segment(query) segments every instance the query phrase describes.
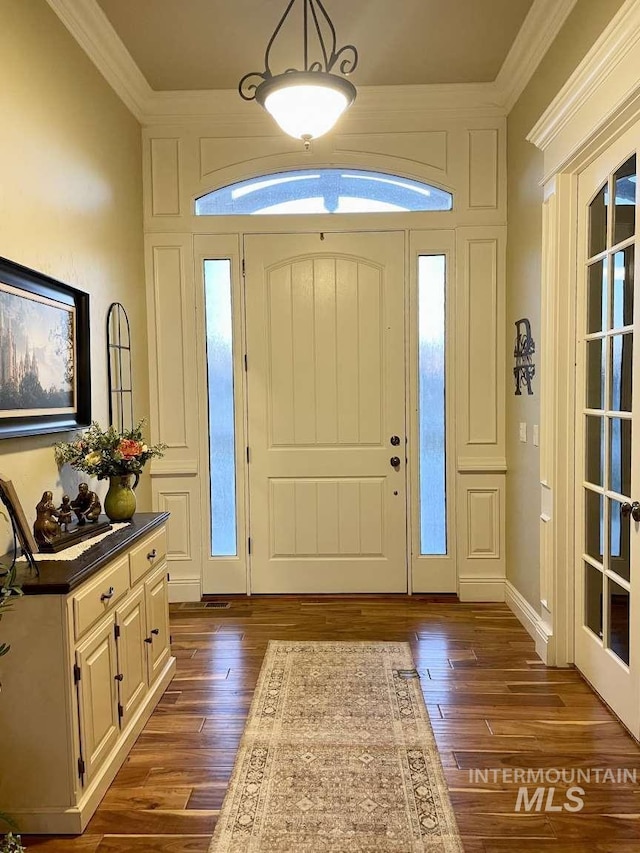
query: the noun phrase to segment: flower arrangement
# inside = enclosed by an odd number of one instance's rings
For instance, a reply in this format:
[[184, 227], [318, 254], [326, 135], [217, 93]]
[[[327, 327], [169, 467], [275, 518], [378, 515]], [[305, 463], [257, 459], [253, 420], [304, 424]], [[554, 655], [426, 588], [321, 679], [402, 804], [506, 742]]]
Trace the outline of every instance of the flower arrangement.
[[134, 428], [120, 432], [110, 425], [105, 431], [95, 422], [72, 442], [60, 442], [54, 445], [55, 460], [59, 467], [66, 463], [75, 469], [86, 473], [98, 479], [104, 479], [132, 474], [136, 476], [137, 481], [147, 461], [155, 457], [162, 457], [166, 448], [164, 444], [149, 445], [144, 442], [142, 431], [144, 420], [140, 420]]

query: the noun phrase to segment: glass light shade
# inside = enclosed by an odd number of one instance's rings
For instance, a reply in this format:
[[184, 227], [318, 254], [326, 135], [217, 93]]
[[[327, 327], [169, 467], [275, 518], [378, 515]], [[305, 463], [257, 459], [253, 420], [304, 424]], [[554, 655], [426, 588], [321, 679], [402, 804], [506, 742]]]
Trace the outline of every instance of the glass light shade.
[[295, 138], [306, 140], [318, 138], [328, 132], [354, 100], [356, 91], [354, 86], [347, 80], [330, 74], [312, 73], [288, 73], [271, 79], [260, 86], [256, 94], [256, 99], [271, 115], [284, 132]]

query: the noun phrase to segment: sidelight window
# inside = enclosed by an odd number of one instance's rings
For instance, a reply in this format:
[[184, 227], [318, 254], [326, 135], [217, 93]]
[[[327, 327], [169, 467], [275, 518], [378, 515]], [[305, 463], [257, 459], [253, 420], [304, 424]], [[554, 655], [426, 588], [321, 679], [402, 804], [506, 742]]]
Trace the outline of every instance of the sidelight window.
[[235, 439], [232, 314], [231, 262], [227, 260], [205, 260], [204, 265], [208, 393], [211, 522], [211, 554], [215, 557], [237, 556]]
[[446, 518], [445, 392], [445, 255], [421, 255], [418, 260], [418, 307], [419, 319], [418, 347], [419, 413], [420, 507], [420, 555], [445, 555], [447, 551]]

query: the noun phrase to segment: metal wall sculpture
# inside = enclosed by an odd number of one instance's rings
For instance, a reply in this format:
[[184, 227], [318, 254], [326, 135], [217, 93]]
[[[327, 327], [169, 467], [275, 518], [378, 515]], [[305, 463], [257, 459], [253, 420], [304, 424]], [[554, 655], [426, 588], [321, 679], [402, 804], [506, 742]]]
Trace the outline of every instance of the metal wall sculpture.
[[531, 361], [535, 351], [535, 342], [532, 337], [530, 321], [525, 318], [515, 321], [516, 331], [516, 339], [514, 351], [515, 363], [513, 370], [515, 382], [515, 395], [522, 395], [521, 386], [526, 385], [528, 395], [533, 395], [532, 380], [535, 375], [535, 364]]

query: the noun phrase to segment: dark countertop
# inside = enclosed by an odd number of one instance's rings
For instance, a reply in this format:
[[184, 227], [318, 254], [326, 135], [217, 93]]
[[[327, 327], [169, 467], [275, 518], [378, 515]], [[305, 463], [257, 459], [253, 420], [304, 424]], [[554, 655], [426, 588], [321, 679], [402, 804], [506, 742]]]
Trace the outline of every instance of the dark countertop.
[[51, 554], [49, 559], [38, 561], [39, 576], [24, 563], [19, 564], [18, 580], [24, 594], [29, 595], [49, 594], [64, 595], [70, 592], [126, 550], [133, 544], [167, 521], [169, 512], [136, 513], [127, 527], [113, 532], [86, 551], [74, 560], [57, 560], [55, 554]]

